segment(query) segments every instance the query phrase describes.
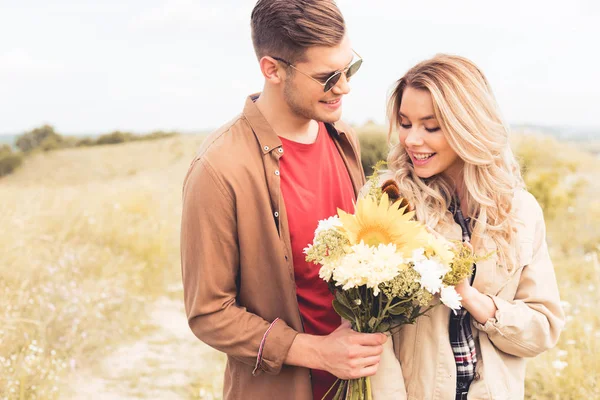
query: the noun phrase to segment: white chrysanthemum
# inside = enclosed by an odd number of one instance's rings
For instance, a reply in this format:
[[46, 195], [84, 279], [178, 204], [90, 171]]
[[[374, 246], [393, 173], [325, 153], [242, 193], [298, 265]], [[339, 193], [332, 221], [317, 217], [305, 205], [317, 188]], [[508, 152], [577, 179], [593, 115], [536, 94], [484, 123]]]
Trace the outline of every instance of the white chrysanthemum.
[[314, 234], [315, 237], [321, 232], [343, 226], [338, 216], [336, 215], [331, 217], [324, 220], [319, 221], [319, 222]]
[[449, 271], [448, 267], [443, 265], [434, 259], [430, 260], [426, 259], [415, 263], [413, 268], [419, 273], [421, 277], [419, 281], [422, 287], [432, 294], [435, 294], [439, 292], [442, 286], [442, 277]]
[[396, 244], [380, 244], [377, 248], [375, 253], [375, 257], [380, 260], [393, 264], [399, 265], [405, 263], [404, 259], [401, 254], [397, 250]]
[[355, 253], [351, 251], [351, 252], [342, 258], [333, 272], [333, 280], [337, 286], [342, 286], [342, 290], [346, 290], [364, 285], [367, 283], [367, 274], [368, 276], [367, 265], [369, 260], [361, 258]]
[[409, 260], [412, 262], [416, 264], [416, 263], [421, 262], [427, 260], [427, 258], [424, 253], [424, 249], [422, 248], [417, 248], [419, 249], [415, 249], [412, 253], [412, 258]]
[[332, 263], [324, 262], [321, 267], [319, 271], [319, 277], [327, 282], [329, 282], [332, 276], [335, 269], [335, 265]]
[[451, 309], [455, 314], [461, 307], [461, 302], [462, 298], [458, 292], [456, 292], [455, 288], [451, 286], [445, 286], [441, 288], [440, 298], [441, 302]]
[[355, 245], [351, 246], [351, 254], [354, 254], [356, 258], [364, 262], [368, 262], [371, 261], [374, 255], [374, 248], [370, 246], [365, 244], [361, 240], [361, 242]]
[[303, 253], [305, 254], [309, 254], [308, 253], [313, 246], [313, 244], [308, 244], [308, 246], [303, 249]]
[[379, 284], [389, 281], [398, 275], [400, 268], [404, 261], [401, 255], [396, 252], [397, 250], [394, 244], [382, 245], [375, 247], [368, 246], [361, 242], [351, 247], [351, 252], [341, 259], [340, 263], [333, 272], [333, 278], [336, 284], [346, 290], [364, 285], [372, 289], [375, 296], [379, 294]]

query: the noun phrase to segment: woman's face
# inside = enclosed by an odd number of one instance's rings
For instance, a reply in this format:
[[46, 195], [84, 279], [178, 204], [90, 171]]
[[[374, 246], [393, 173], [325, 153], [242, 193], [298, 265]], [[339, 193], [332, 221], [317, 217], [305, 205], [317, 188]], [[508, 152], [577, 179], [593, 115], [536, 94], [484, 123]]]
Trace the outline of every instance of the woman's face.
[[399, 113], [400, 125], [399, 139], [410, 157], [417, 175], [421, 178], [428, 178], [438, 174], [443, 173], [456, 181], [463, 166], [463, 162], [449, 144], [435, 116], [431, 94], [426, 90], [421, 90], [408, 87], [404, 90]]

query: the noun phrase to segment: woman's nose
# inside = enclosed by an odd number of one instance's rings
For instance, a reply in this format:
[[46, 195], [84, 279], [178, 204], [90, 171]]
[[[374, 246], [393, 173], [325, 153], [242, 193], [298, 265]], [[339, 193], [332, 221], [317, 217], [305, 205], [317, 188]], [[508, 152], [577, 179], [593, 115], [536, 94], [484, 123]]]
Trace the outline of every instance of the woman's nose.
[[410, 147], [411, 146], [419, 146], [423, 144], [423, 139], [420, 132], [416, 129], [413, 128], [415, 127], [412, 127], [408, 129], [408, 133], [406, 137], [405, 142], [406, 146]]

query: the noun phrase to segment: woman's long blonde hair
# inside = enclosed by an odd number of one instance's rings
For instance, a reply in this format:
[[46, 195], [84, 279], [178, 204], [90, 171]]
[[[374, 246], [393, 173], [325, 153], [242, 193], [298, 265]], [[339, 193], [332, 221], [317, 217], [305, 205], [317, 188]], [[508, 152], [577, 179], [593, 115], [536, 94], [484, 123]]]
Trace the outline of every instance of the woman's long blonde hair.
[[[472, 221], [473, 243], [477, 247], [484, 231], [496, 243], [499, 260], [510, 270], [516, 263], [515, 228], [516, 220], [511, 207], [515, 190], [523, 185], [518, 164], [509, 145], [509, 129], [502, 119], [495, 99], [487, 79], [474, 63], [463, 57], [440, 54], [413, 67], [398, 81], [388, 102], [388, 114], [390, 125], [388, 140], [398, 127], [400, 122], [399, 114], [403, 93], [407, 87], [428, 91], [432, 97], [435, 116], [450, 146], [464, 162], [463, 179], [465, 190], [464, 200], [468, 205], [468, 215], [477, 217]], [[446, 210], [455, 194], [455, 184], [442, 174], [425, 179], [418, 177], [404, 147], [400, 143], [393, 147], [388, 157], [388, 166], [400, 188], [400, 192], [415, 208], [418, 219], [433, 228], [453, 221], [452, 215]]]

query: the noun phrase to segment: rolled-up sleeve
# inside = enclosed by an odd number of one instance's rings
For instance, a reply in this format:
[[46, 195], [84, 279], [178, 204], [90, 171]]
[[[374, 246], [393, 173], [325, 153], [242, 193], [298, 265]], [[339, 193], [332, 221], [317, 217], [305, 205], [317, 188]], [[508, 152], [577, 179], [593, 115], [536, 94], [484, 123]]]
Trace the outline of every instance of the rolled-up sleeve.
[[[297, 333], [282, 320], [268, 321], [242, 307], [236, 302], [237, 282], [240, 271], [236, 210], [234, 198], [210, 164], [201, 158], [193, 163], [186, 177], [183, 193], [183, 208], [181, 230], [181, 259], [185, 307], [190, 328], [197, 337], [210, 346], [248, 365], [271, 374], [278, 374]], [[256, 359], [262, 346], [261, 359]]]
[[478, 329], [486, 333], [493, 344], [501, 351], [519, 357], [533, 357], [555, 346], [564, 326], [564, 314], [560, 304], [560, 300], [554, 268], [550, 258], [546, 241], [546, 233], [542, 210], [531, 196], [532, 205], [528, 207], [534, 217], [535, 230], [533, 244], [533, 255], [530, 263], [524, 267], [520, 276], [516, 293], [513, 300], [506, 300], [499, 296], [490, 296], [497, 308], [495, 317], [489, 319], [485, 324], [481, 324], [474, 320], [473, 325]]

